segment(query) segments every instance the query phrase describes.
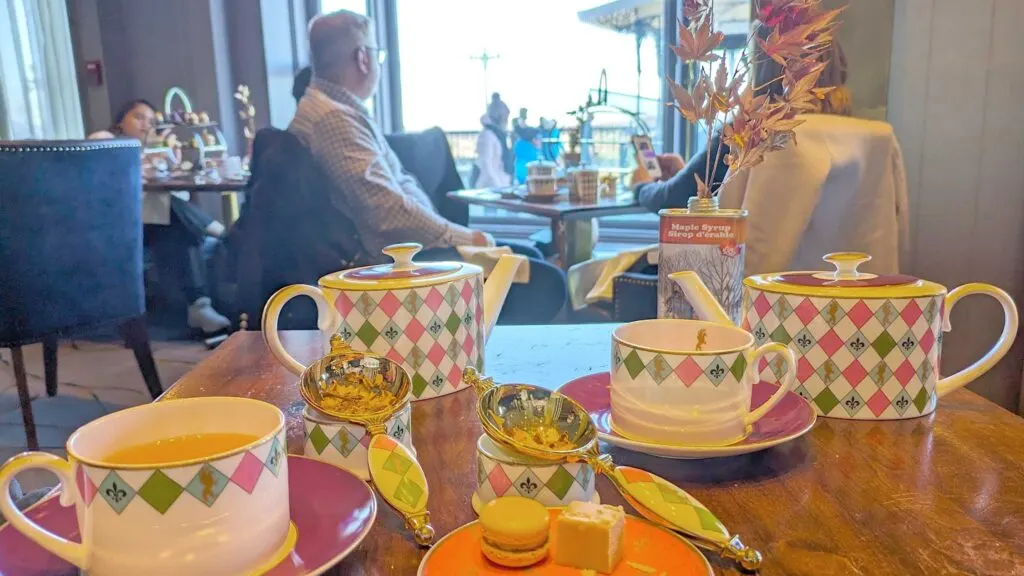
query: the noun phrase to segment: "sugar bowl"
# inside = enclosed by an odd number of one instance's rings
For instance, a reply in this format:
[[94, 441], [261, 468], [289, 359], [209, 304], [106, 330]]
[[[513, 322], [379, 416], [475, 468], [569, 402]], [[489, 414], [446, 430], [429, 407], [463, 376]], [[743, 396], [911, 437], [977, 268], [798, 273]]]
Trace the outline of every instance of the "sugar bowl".
[[406, 525], [420, 545], [429, 545], [434, 535], [427, 504], [429, 492], [425, 475], [413, 452], [406, 445], [387, 434], [386, 424], [402, 411], [408, 409], [410, 399], [411, 377], [399, 363], [373, 354], [356, 352], [337, 334], [330, 338], [331, 352], [308, 366], [299, 379], [299, 392], [309, 408], [334, 420], [364, 426], [367, 439], [365, 445], [369, 475], [379, 495], [405, 519]]
[[[350, 471], [366, 482], [370, 477], [368, 465], [368, 447], [371, 436], [365, 426], [335, 419], [308, 406], [303, 411], [303, 415], [305, 438], [303, 446], [303, 454], [308, 457], [326, 462]], [[417, 454], [412, 441], [411, 416], [411, 404], [407, 404], [385, 423], [386, 434], [401, 443], [414, 454]]]
[[596, 490], [594, 469], [584, 461], [566, 461], [554, 462], [532, 457], [510, 450], [483, 434], [477, 440], [477, 487], [472, 497], [472, 507], [478, 514], [482, 507], [495, 498], [516, 495], [536, 500], [546, 507], [558, 507], [565, 506], [574, 501], [587, 501], [600, 504], [600, 498]]

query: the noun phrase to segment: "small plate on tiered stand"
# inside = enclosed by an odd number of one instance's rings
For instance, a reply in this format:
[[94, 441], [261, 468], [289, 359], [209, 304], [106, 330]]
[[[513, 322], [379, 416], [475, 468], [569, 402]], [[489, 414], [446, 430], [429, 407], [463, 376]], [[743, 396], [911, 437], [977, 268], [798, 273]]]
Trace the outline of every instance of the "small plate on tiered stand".
[[[315, 576], [323, 573], [350, 553], [368, 533], [376, 517], [376, 499], [368, 485], [351, 473], [338, 467], [308, 458], [290, 455], [288, 461], [290, 510], [294, 539], [290, 541], [291, 549], [282, 560], [265, 572], [265, 576]], [[0, 528], [0, 575], [79, 574], [76, 568], [35, 544], [8, 524]], [[54, 534], [73, 541], [81, 541], [75, 507], [62, 507], [55, 491], [49, 497], [28, 509], [26, 513], [30, 520]]]
[[[597, 428], [600, 440], [624, 449], [660, 457], [678, 459], [698, 459], [734, 456], [760, 451], [795, 439], [808, 432], [816, 422], [816, 414], [812, 406], [800, 395], [791, 391], [761, 419], [754, 423], [750, 434], [741, 441], [728, 446], [704, 447], [669, 445], [633, 440], [625, 437], [613, 428], [609, 395], [610, 377], [609, 373], [595, 373], [572, 381], [562, 386], [559, 391], [582, 405], [590, 414]], [[751, 408], [755, 409], [767, 400], [777, 388], [778, 384], [763, 382], [754, 383]]]

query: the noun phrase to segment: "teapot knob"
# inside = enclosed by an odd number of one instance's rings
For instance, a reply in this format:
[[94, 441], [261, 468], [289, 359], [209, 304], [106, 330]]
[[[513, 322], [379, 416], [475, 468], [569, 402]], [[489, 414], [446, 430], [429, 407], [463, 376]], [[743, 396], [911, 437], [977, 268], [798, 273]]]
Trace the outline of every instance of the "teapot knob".
[[871, 260], [871, 256], [865, 253], [857, 252], [837, 252], [824, 255], [823, 260], [831, 264], [836, 268], [834, 273], [829, 276], [836, 280], [841, 280], [862, 279], [869, 275], [858, 272], [858, 267], [862, 264]]
[[393, 270], [408, 270], [417, 267], [412, 258], [423, 249], [422, 244], [416, 243], [401, 243], [390, 245], [382, 249], [382, 252], [394, 260]]

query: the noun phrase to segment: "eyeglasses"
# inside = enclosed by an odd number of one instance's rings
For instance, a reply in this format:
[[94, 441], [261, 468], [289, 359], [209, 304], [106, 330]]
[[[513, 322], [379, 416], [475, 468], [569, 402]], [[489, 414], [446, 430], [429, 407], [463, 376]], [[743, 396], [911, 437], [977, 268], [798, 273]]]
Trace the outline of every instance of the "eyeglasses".
[[379, 65], [383, 65], [386, 62], [388, 53], [386, 49], [374, 46], [363, 46], [362, 48], [368, 51], [377, 51], [377, 61]]

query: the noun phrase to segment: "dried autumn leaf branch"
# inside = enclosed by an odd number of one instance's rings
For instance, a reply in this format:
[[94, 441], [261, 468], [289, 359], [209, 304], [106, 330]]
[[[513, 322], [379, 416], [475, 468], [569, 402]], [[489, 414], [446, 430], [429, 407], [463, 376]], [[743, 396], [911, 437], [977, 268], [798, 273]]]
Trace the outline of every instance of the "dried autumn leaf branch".
[[[795, 143], [795, 128], [803, 122], [796, 115], [820, 110], [820, 103], [834, 87], [822, 87], [817, 85], [825, 68], [822, 56], [830, 48], [840, 9], [823, 11], [818, 0], [757, 0], [754, 26], [747, 47], [756, 36], [760, 54], [782, 66], [782, 76], [755, 88], [750, 72], [758, 63], [744, 49], [731, 75], [724, 54], [716, 54], [725, 38], [723, 33], [714, 30], [714, 0], [683, 0], [684, 21], [679, 23], [679, 45], [672, 48], [681, 61], [695, 65], [696, 73], [691, 86], [686, 87], [668, 79], [677, 110], [690, 123], [703, 122], [707, 131], [708, 153], [704, 177], [696, 176], [699, 197], [708, 198], [714, 193], [711, 189], [723, 145], [729, 148], [724, 160], [729, 169], [722, 184], [740, 171], [760, 164], [767, 153], [783, 149], [791, 142]], [[782, 93], [773, 97], [761, 93], [763, 88], [776, 81], [781, 81]], [[715, 132], [722, 136], [712, 165], [710, 149]], [[763, 27], [765, 34], [756, 34]]]

